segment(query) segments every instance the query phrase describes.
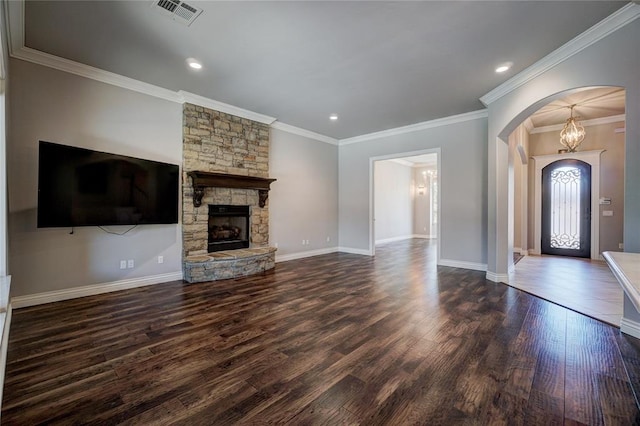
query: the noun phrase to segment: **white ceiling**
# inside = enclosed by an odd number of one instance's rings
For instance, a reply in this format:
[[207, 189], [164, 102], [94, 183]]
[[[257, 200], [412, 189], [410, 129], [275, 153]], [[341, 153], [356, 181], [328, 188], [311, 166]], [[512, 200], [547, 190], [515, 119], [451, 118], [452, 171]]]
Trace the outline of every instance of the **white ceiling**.
[[[175, 91], [182, 90], [276, 118], [281, 122], [339, 139], [346, 138], [481, 109], [480, 97], [617, 10], [627, 3], [612, 1], [453, 1], [397, 2], [370, 1], [224, 2], [187, 1], [205, 11], [188, 27], [161, 15], [146, 1], [28, 1], [25, 8], [25, 46]], [[205, 67], [199, 73], [186, 68], [185, 60], [189, 56], [199, 59]], [[513, 69], [502, 75], [494, 73], [495, 66], [504, 61], [514, 61]], [[339, 113], [339, 120], [333, 123], [327, 117], [332, 113]]]

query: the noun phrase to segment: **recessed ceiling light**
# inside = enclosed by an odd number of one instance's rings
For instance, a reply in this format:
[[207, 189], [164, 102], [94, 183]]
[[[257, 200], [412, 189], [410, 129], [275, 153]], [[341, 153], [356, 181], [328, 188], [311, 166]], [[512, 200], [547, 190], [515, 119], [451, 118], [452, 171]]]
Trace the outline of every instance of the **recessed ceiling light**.
[[503, 73], [510, 69], [513, 64], [512, 62], [507, 62], [498, 66], [495, 70], [496, 73]]
[[186, 60], [188, 65], [193, 69], [198, 70], [202, 69], [202, 65], [200, 62], [193, 58], [189, 58]]
[[334, 121], [338, 120], [338, 115], [336, 114], [331, 114], [329, 117], [330, 120]]

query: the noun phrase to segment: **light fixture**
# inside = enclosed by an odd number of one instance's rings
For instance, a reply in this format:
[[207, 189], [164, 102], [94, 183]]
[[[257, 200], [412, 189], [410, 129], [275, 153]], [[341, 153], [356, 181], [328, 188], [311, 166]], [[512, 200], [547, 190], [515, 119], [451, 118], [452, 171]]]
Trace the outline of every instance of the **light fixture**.
[[418, 194], [420, 195], [424, 195], [425, 193], [425, 186], [424, 184], [420, 184], [419, 186], [418, 184]]
[[507, 62], [498, 66], [495, 70], [496, 73], [503, 73], [509, 70], [513, 64], [512, 62]]
[[330, 120], [334, 121], [338, 120], [338, 115], [334, 113], [335, 114], [331, 114], [329, 117]]
[[568, 152], [576, 152], [577, 147], [579, 146], [584, 139], [586, 133], [583, 127], [577, 122], [573, 116], [573, 110], [576, 105], [575, 104], [570, 106], [571, 113], [569, 118], [560, 133], [560, 142], [563, 146], [567, 148]]
[[203, 69], [202, 68], [202, 64], [197, 60], [193, 58], [188, 58], [186, 61], [190, 68], [197, 70]]

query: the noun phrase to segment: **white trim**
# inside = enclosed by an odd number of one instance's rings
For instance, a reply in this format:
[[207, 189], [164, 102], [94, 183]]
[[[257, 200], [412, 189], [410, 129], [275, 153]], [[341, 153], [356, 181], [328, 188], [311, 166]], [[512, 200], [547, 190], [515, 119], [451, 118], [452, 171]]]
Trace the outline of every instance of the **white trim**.
[[429, 234], [413, 234], [412, 238], [425, 239], [434, 239], [437, 237]]
[[284, 131], [290, 133], [305, 137], [307, 138], [337, 146], [339, 142], [337, 139], [307, 130], [287, 124], [277, 121], [270, 124], [272, 128]]
[[461, 261], [449, 259], [440, 259], [437, 263], [437, 265], [458, 268], [473, 270], [480, 271], [487, 271], [487, 264], [483, 264], [471, 262]]
[[540, 256], [541, 251], [542, 189], [542, 169], [555, 161], [567, 159], [575, 159], [583, 161], [591, 165], [591, 249], [590, 258], [595, 260], [599, 258], [599, 224], [600, 210], [599, 206], [600, 184], [600, 159], [601, 155], [604, 150], [594, 150], [571, 153], [544, 155], [531, 157], [535, 160], [534, 185], [534, 247], [532, 253]]
[[176, 93], [179, 97], [179, 102], [185, 103], [186, 102], [194, 104], [229, 114], [248, 119], [254, 121], [269, 125], [276, 121], [276, 118], [261, 114], [238, 107], [188, 92], [180, 90]]
[[614, 32], [640, 17], [640, 5], [629, 3], [562, 46], [500, 85], [481, 97], [480, 101], [487, 106], [571, 57]]
[[486, 274], [486, 280], [490, 280], [489, 281], [508, 284], [509, 282], [509, 275], [507, 274], [498, 274], [493, 272], [487, 271]]
[[327, 254], [334, 253], [338, 251], [338, 247], [331, 247], [329, 248], [320, 249], [282, 255], [276, 255], [275, 262], [278, 263], [283, 262], [310, 257]]
[[347, 247], [338, 247], [338, 252], [348, 253], [353, 254], [364, 255], [369, 256], [373, 256], [373, 254], [371, 251], [364, 249], [353, 248]]
[[44, 66], [80, 76], [130, 90], [173, 102], [181, 102], [182, 100], [179, 94], [171, 90], [167, 89], [100, 69], [26, 47], [23, 47], [18, 50], [14, 50], [10, 53], [12, 57]]
[[526, 131], [530, 133], [535, 127], [532, 120], [531, 121], [531, 117], [527, 117], [524, 121], [523, 124], [526, 130]]
[[[621, 122], [625, 122], [626, 118], [625, 114], [616, 115], [607, 117], [603, 117], [584, 121], [580, 121], [580, 123], [583, 127], [587, 127], [606, 124], [616, 123]], [[554, 131], [561, 131], [565, 124], [564, 123], [560, 124], [538, 127], [534, 127], [531, 131], [530, 129], [530, 134], [536, 134]]]
[[71, 299], [72, 299], [139, 287], [179, 280], [183, 279], [182, 271], [176, 272], [144, 277], [128, 279], [111, 282], [66, 289], [16, 297], [12, 298], [12, 303], [15, 308], [20, 308]]
[[409, 234], [411, 235], [406, 235], [388, 238], [384, 239], [376, 240], [375, 243], [376, 245], [405, 240], [411, 239], [413, 238], [413, 234]]
[[339, 140], [339, 146], [363, 142], [376, 139], [400, 135], [427, 129], [451, 125], [454, 124], [488, 117], [488, 113], [486, 109], [471, 112], [432, 120], [396, 128], [381, 131], [358, 136]]
[[620, 331], [624, 333], [632, 336], [636, 338], [640, 339], [640, 323], [633, 321], [623, 317], [620, 322]]

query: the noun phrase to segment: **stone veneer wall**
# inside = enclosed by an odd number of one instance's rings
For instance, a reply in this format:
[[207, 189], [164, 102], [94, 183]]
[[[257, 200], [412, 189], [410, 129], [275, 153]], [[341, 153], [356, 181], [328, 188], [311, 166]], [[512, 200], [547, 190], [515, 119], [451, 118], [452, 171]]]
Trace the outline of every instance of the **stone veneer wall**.
[[191, 104], [185, 102], [183, 109], [183, 257], [207, 254], [208, 204], [250, 205], [251, 247], [260, 247], [268, 244], [269, 238], [268, 224], [269, 220], [268, 203], [263, 209], [258, 206], [258, 194], [256, 190], [220, 188], [206, 188], [201, 207], [196, 208], [193, 204], [193, 189], [191, 180], [186, 173], [190, 171], [201, 171], [260, 177], [269, 177], [269, 126], [261, 123]]

